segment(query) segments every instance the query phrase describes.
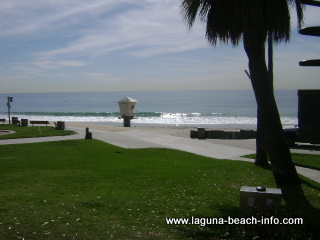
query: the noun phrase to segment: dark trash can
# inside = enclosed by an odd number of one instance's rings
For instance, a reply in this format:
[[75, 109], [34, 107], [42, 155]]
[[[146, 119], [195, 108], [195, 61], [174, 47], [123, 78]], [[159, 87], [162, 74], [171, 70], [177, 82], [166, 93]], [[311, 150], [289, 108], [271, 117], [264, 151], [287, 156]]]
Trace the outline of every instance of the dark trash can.
[[190, 138], [192, 138], [193, 139], [198, 137], [198, 131], [194, 130], [191, 130], [190, 133]]
[[206, 132], [205, 128], [198, 128], [198, 139], [206, 139]]
[[65, 130], [65, 122], [62, 121], [58, 121], [57, 124], [56, 128], [58, 129], [56, 130]]
[[21, 126], [26, 127], [28, 126], [28, 119], [21, 119]]
[[20, 120], [19, 122], [18, 117], [12, 117], [12, 123], [13, 125], [17, 125], [20, 124]]

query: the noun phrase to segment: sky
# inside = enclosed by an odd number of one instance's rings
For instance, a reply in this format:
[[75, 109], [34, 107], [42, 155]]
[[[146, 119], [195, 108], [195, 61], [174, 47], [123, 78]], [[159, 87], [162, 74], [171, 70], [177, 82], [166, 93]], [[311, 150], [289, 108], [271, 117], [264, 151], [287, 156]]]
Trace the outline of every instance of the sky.
[[[0, 93], [59, 92], [116, 91], [181, 90], [229, 90], [251, 89], [251, 84], [244, 71], [249, 65], [242, 43], [237, 47], [222, 44], [212, 47], [205, 38], [205, 25], [198, 20], [190, 31], [184, 22], [180, 10], [181, 0], [27, 0], [0, 0]], [[276, 45], [274, 51], [274, 80], [276, 89], [320, 89], [320, 67], [299, 67], [298, 62], [304, 59], [320, 59], [320, 38], [298, 35], [295, 14], [292, 14], [292, 26], [291, 39], [289, 43]], [[305, 27], [320, 25], [320, 8], [305, 7]]]

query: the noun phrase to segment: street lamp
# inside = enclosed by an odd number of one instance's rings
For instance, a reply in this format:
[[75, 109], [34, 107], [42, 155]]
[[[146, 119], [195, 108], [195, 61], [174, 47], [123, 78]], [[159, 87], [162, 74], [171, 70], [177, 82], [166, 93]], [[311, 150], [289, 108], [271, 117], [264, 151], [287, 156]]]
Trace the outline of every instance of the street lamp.
[[8, 98], [7, 107], [8, 105], [8, 110], [9, 124], [11, 124], [10, 119], [10, 109], [11, 107], [10, 102], [14, 101], [13, 100], [13, 97], [11, 96], [6, 97]]

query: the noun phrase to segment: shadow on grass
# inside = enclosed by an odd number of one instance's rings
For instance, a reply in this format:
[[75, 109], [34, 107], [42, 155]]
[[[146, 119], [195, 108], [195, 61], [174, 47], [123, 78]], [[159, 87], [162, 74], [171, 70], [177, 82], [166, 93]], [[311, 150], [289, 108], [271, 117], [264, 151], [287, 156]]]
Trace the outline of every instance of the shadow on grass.
[[[311, 205], [306, 196], [301, 186], [304, 185], [319, 192], [320, 188], [316, 184], [312, 184], [312, 182], [301, 179], [302, 184], [295, 187], [281, 187], [282, 191], [282, 196], [285, 204], [278, 208], [262, 207], [261, 206], [254, 208], [244, 216], [240, 215], [239, 208], [224, 206], [219, 207], [220, 214], [219, 218], [228, 219], [228, 217], [235, 218], [250, 218], [254, 217], [259, 220], [268, 218], [270, 219], [279, 218], [280, 223], [284, 220], [289, 220], [291, 224], [275, 224], [275, 222], [267, 224], [257, 223], [259, 224], [244, 224], [240, 225], [234, 224], [217, 224], [202, 226], [189, 227], [189, 225], [183, 226], [177, 226], [176, 230], [180, 232], [182, 239], [201, 239], [214, 240], [218, 239], [243, 240], [250, 240], [255, 239], [264, 240], [268, 240], [272, 239], [276, 240], [289, 239], [306, 239], [313, 240], [320, 239], [320, 232], [319, 228], [320, 224], [320, 210]], [[262, 168], [271, 171], [271, 165], [260, 167]], [[199, 216], [199, 218], [213, 218], [213, 216]]]
[[[290, 217], [302, 217], [304, 220], [304, 225], [308, 224], [309, 225], [316, 229], [318, 229], [320, 225], [320, 221], [319, 217], [320, 215], [320, 209], [318, 209], [312, 206], [306, 197], [301, 186], [295, 186], [293, 187], [284, 187], [282, 188], [283, 198], [286, 204], [286, 209], [289, 214], [290, 212]], [[312, 188], [319, 190], [319, 188], [307, 182], [302, 180], [303, 184], [306, 184]]]
[[[221, 213], [220, 217], [209, 216], [205, 216], [201, 215], [201, 216], [194, 215], [194, 225], [177, 225], [175, 228], [181, 237], [181, 239], [209, 240], [228, 239], [232, 239], [229, 231], [229, 226], [226, 224], [219, 223], [220, 221], [227, 220], [229, 216], [235, 218], [239, 218], [239, 208], [235, 207], [220, 206], [219, 209]], [[195, 219], [200, 219], [197, 223]], [[191, 218], [188, 219], [191, 221]]]
[[[283, 191], [289, 195], [284, 196], [285, 202], [290, 206], [283, 206], [279, 208], [262, 207], [252, 208], [252, 211], [248, 212], [245, 217], [252, 219], [253, 217], [259, 220], [268, 218], [275, 222], [267, 224], [257, 223], [259, 224], [236, 224], [212, 225], [188, 227], [190, 225], [182, 226], [177, 226], [175, 230], [180, 231], [181, 239], [214, 240], [220, 239], [239, 240], [254, 240], [252, 239], [266, 240], [301, 239], [306, 239], [313, 240], [320, 239], [319, 224], [319, 210], [311, 206], [306, 199], [303, 192], [298, 193], [300, 188], [290, 189], [288, 194], [288, 188]], [[239, 208], [230, 208], [226, 207], [221, 209], [223, 218], [227, 220], [228, 216], [241, 219], [243, 216], [239, 217], [234, 215], [235, 212], [239, 212]], [[290, 219], [290, 221], [296, 221], [291, 224], [274, 224], [276, 223], [274, 219], [279, 219], [280, 223], [285, 219]], [[201, 218], [212, 218], [212, 216], [201, 216]], [[294, 194], [296, 198], [288, 197]], [[303, 224], [300, 223], [300, 222], [302, 218]]]
[[316, 186], [314, 186], [316, 185], [309, 182], [302, 179], [301, 178], [301, 183], [305, 185], [318, 191], [320, 191], [320, 187]]
[[[282, 193], [282, 197], [286, 205], [285, 208], [285, 213], [290, 217], [301, 217], [305, 220], [304, 225], [311, 225], [316, 232], [320, 233], [318, 229], [320, 225], [320, 221], [319, 218], [320, 214], [320, 210], [312, 206], [308, 200], [302, 188], [302, 184], [317, 191], [320, 191], [320, 189], [317, 185], [312, 183], [312, 181], [306, 181], [300, 177], [301, 185], [293, 186], [281, 186]], [[271, 165], [261, 167], [266, 170], [272, 171]], [[314, 238], [317, 239], [319, 238]]]

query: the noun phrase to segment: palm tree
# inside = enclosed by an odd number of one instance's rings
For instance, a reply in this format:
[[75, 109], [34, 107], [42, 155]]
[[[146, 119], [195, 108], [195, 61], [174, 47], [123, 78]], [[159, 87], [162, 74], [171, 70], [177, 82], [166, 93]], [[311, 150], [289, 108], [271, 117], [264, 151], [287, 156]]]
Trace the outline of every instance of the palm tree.
[[288, 41], [290, 37], [290, 18], [289, 5], [294, 4], [296, 5], [299, 27], [302, 23], [303, 11], [299, 0], [270, 0], [266, 1], [260, 0], [183, 0], [181, 6], [181, 11], [184, 18], [190, 28], [192, 27], [197, 17], [206, 24], [206, 38], [214, 47], [218, 41], [226, 44], [230, 43], [237, 47], [242, 39], [249, 62], [249, 68], [253, 90], [255, 95], [263, 137], [266, 148], [271, 164], [273, 173], [275, 180], [278, 185], [299, 185], [300, 181], [294, 165], [292, 161], [290, 151], [285, 140], [278, 110], [274, 95], [273, 81], [268, 72], [265, 57], [265, 45], [268, 33], [275, 44], [284, 41]]
[[[257, 111], [257, 126], [256, 147], [256, 152], [255, 165], [261, 166], [265, 166], [268, 165], [268, 156], [264, 140], [263, 130], [261, 124], [262, 120], [260, 115], [259, 108]], [[268, 70], [270, 81], [274, 82], [273, 81], [273, 44], [272, 33], [269, 32], [268, 35]]]

